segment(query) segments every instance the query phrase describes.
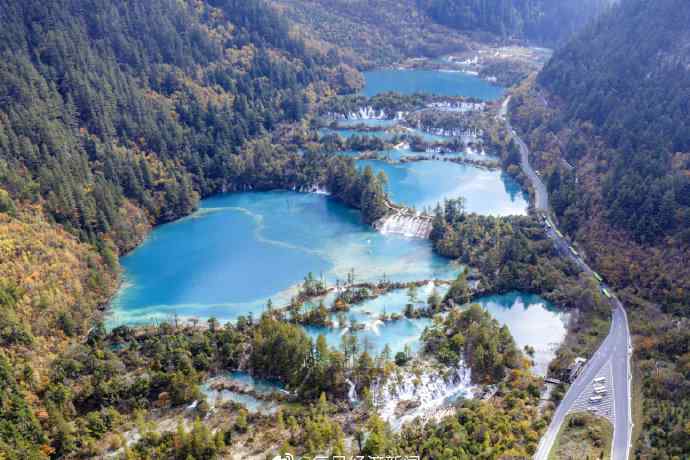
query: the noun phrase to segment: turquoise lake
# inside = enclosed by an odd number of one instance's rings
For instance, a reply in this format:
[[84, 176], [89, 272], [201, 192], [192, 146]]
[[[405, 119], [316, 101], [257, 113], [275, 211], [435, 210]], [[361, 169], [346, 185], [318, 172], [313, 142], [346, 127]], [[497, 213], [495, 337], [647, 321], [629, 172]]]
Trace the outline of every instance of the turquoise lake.
[[[333, 317], [337, 327], [328, 329], [319, 327], [307, 327], [307, 332], [315, 339], [320, 334], [324, 334], [330, 346], [339, 347], [344, 334], [348, 332], [352, 321], [365, 327], [356, 333], [362, 348], [367, 348], [370, 353], [379, 354], [387, 345], [393, 356], [407, 347], [411, 351], [418, 351], [421, 345], [420, 338], [424, 328], [432, 324], [430, 319], [410, 319], [404, 318], [394, 321], [383, 322], [379, 320], [381, 314], [403, 313], [409, 299], [407, 290], [397, 290], [355, 306], [346, 314], [348, 324], [337, 324], [337, 316]], [[555, 357], [555, 350], [565, 337], [568, 318], [566, 314], [559, 312], [550, 304], [539, 296], [515, 292], [507, 294], [483, 297], [476, 302], [485, 307], [500, 324], [507, 324], [519, 348], [529, 345], [535, 349], [534, 360], [534, 371], [545, 376], [550, 361]], [[423, 307], [430, 294], [435, 290], [442, 297], [448, 290], [448, 286], [435, 286], [429, 284], [418, 289], [416, 307]]]
[[447, 96], [463, 96], [472, 97], [483, 100], [495, 100], [502, 96], [504, 92], [503, 88], [491, 84], [475, 76], [461, 72], [451, 71], [397, 69], [382, 69], [364, 72], [365, 85], [361, 92], [365, 96], [369, 97], [386, 92], [397, 92], [403, 94], [426, 93]]
[[[361, 223], [359, 213], [324, 195], [278, 191], [229, 194], [203, 200], [199, 211], [189, 217], [156, 228], [142, 245], [122, 260], [125, 276], [125, 285], [113, 302], [112, 323], [138, 323], [169, 319], [175, 314], [182, 318], [214, 316], [221, 320], [232, 320], [250, 313], [258, 315], [269, 298], [278, 305], [286, 304], [294, 293], [294, 287], [309, 272], [323, 276], [330, 282], [345, 279], [349, 270], [355, 268], [358, 280], [375, 281], [386, 275], [392, 280], [452, 279], [457, 273], [457, 267], [433, 253], [429, 242], [381, 234]], [[465, 196], [468, 211], [499, 215], [524, 213], [527, 205], [521, 192], [497, 171], [487, 171], [447, 162], [426, 161], [393, 165], [378, 161], [365, 161], [377, 170], [384, 170], [389, 176], [389, 191], [395, 200], [421, 209], [433, 206], [445, 197]]]
[[395, 203], [408, 205], [418, 210], [434, 209], [437, 203], [442, 202], [444, 198], [464, 197], [466, 211], [480, 214], [501, 216], [526, 214], [528, 206], [527, 198], [516, 181], [499, 170], [492, 171], [478, 168], [465, 164], [459, 164], [445, 161], [429, 160], [396, 164], [375, 160], [362, 160], [358, 162], [361, 166], [370, 165], [376, 173], [383, 170], [389, 179], [388, 192]]
[[[279, 404], [271, 400], [259, 399], [253, 395], [229, 390], [214, 390], [212, 386], [217, 377], [213, 377], [201, 386], [201, 390], [210, 404], [214, 405], [218, 402], [232, 401], [242, 405], [251, 413], [261, 413], [267, 415], [273, 414], [277, 411]], [[228, 372], [218, 376], [251, 389], [258, 394], [267, 395], [274, 393], [281, 392], [284, 388], [283, 384], [260, 379], [256, 379], [244, 372]]]
[[207, 318], [213, 315], [221, 320], [232, 320], [250, 313], [258, 315], [269, 298], [277, 305], [286, 304], [294, 293], [291, 288], [301, 281], [308, 272], [323, 276], [330, 282], [346, 278], [348, 271], [355, 268], [356, 280], [376, 281], [384, 276], [394, 280], [407, 281], [433, 278], [452, 279], [460, 270], [446, 259], [432, 253], [429, 242], [381, 234], [360, 222], [359, 212], [349, 209], [325, 195], [275, 191], [239, 193], [217, 196], [203, 201], [200, 210], [191, 216], [156, 228], [144, 243], [121, 261], [125, 272], [125, 284], [113, 302], [111, 324], [148, 322], [169, 319], [175, 314], [182, 318], [189, 317]]

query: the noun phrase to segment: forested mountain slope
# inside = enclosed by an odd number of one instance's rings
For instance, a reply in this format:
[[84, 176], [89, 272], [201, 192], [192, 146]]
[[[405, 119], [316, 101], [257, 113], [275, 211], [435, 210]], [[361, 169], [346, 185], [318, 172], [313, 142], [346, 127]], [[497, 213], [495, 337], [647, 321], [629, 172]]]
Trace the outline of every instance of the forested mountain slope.
[[690, 432], [686, 423], [690, 414], [688, 326], [690, 313], [690, 176], [690, 5], [686, 0], [627, 0], [557, 52], [532, 85], [526, 85], [514, 100], [513, 117], [527, 137], [535, 156], [533, 160], [546, 178], [553, 206], [562, 225], [610, 282], [618, 288], [631, 314], [636, 354], [644, 391], [643, 432], [636, 448], [642, 458], [686, 458], [690, 453]]
[[[275, 127], [279, 122], [299, 120], [309, 101], [328, 89], [321, 83], [329, 77], [322, 55], [307, 50], [301, 41], [291, 38], [286, 22], [259, 1], [218, 0], [206, 3], [159, 0], [143, 2], [62, 0], [50, 2], [4, 0], [0, 26], [0, 110], [0, 150], [3, 162], [0, 182], [13, 198], [30, 199], [35, 191], [46, 201], [46, 208], [56, 221], [76, 230], [86, 239], [111, 231], [117, 224], [119, 212], [132, 206], [148, 213], [156, 223], [187, 214], [195, 205], [198, 190], [202, 195], [231, 186], [228, 179], [242, 173], [230, 160], [249, 139]], [[122, 247], [131, 247], [131, 242], [122, 241]]]
[[271, 0], [306, 36], [332, 45], [331, 54], [361, 67], [395, 64], [406, 58], [433, 57], [453, 53], [461, 53], [477, 47], [517, 41], [554, 47], [562, 43], [582, 28], [593, 18], [605, 11], [614, 0], [582, 0], [575, 2], [566, 0], [289, 0]]
[[[690, 4], [680, 0], [647, 1], [632, 0], [625, 3], [556, 54], [538, 77], [538, 89], [553, 103], [547, 108], [540, 99], [533, 106], [545, 112], [528, 118], [525, 111], [523, 122], [540, 129], [532, 133], [539, 149], [554, 151], [576, 168], [556, 167], [548, 180], [549, 187], [554, 194], [556, 211], [564, 218], [566, 227], [573, 233], [592, 222], [592, 216], [626, 235], [625, 239], [640, 248], [658, 247], [670, 254], [670, 250], [685, 251], [690, 243], [690, 40]], [[680, 274], [678, 268], [671, 270], [647, 269], [646, 287], [655, 300], [663, 302], [670, 311], [687, 312], [688, 284], [670, 281]], [[648, 257], [637, 263], [649, 264]]]
[[[604, 184], [604, 196], [611, 222], [628, 230], [639, 242], [655, 242], [666, 236], [677, 234], [685, 243], [690, 243], [690, 156], [690, 106], [690, 4], [679, 0], [637, 1], [629, 2], [558, 53], [540, 75], [539, 83], [564, 101], [566, 106], [565, 121], [591, 121], [596, 135], [600, 136], [615, 153], [612, 172]], [[580, 152], [569, 152], [572, 159], [577, 161]]]
[[581, 0], [577, 1], [565, 0], [416, 0], [420, 10], [426, 13], [439, 24], [465, 31], [485, 31], [503, 38], [525, 38], [535, 42], [551, 46], [555, 46], [569, 38], [588, 23], [593, 18], [602, 13], [611, 4], [611, 0]]
[[423, 11], [419, 10], [414, 0], [273, 0], [289, 19], [301, 29], [304, 34], [332, 45], [330, 54], [339, 55], [348, 62], [362, 66], [373, 66], [394, 64], [405, 58], [420, 56], [434, 56], [466, 49], [469, 39], [459, 32], [439, 24]]
[[[119, 268], [117, 255], [136, 247], [152, 226], [193, 212], [200, 197], [226, 190], [308, 187], [331, 180], [346, 188], [334, 191], [335, 196], [359, 208], [362, 193], [380, 197], [383, 193], [373, 177], [358, 175], [351, 162], [339, 162], [296, 152], [299, 146], [275, 146], [272, 135], [291, 125], [298, 134], [303, 116], [320, 99], [348, 86], [342, 75], [358, 74], [294, 37], [285, 20], [261, 0], [147, 1], [103, 0], [1, 0], [0, 5], [0, 389], [0, 458], [43, 458], [51, 452], [51, 438], [44, 433], [33, 414], [46, 408], [45, 394], [50, 362], [69, 346], [81, 341], [116, 288]], [[44, 429], [75, 413], [49, 407], [51, 420], [41, 419]], [[381, 208], [369, 205], [364, 216], [373, 219]]]

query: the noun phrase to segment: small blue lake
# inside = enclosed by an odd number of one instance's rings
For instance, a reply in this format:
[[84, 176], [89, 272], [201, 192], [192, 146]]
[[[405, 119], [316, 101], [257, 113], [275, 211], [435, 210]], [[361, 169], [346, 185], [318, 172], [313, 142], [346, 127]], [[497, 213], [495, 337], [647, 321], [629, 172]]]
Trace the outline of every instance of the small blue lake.
[[546, 375], [548, 365], [555, 357], [555, 351], [565, 338], [567, 332], [568, 314], [560, 311], [544, 299], [536, 295], [517, 292], [513, 292], [505, 294], [484, 297], [477, 302], [487, 309], [499, 323], [507, 325], [517, 344], [521, 348], [527, 345], [532, 346], [535, 350], [534, 358], [535, 364], [534, 370], [540, 375]]
[[[397, 290], [354, 306], [345, 314], [346, 324], [338, 324], [338, 316], [333, 314], [335, 328], [307, 327], [307, 331], [314, 339], [322, 333], [331, 347], [340, 347], [344, 335], [350, 332], [353, 323], [364, 327], [355, 332], [362, 349], [366, 349], [373, 354], [379, 354], [387, 345], [391, 353], [391, 357], [407, 348], [413, 352], [418, 351], [421, 345], [420, 337], [424, 329], [431, 324], [431, 320], [426, 318], [414, 319], [403, 318], [393, 321], [380, 321], [381, 315], [403, 314], [406, 304], [411, 302], [407, 290]], [[545, 375], [550, 361], [555, 357], [555, 351], [566, 335], [567, 315], [558, 311], [550, 304], [539, 296], [517, 292], [512, 292], [507, 294], [485, 297], [476, 301], [491, 313], [498, 322], [508, 326], [517, 344], [521, 349], [528, 345], [535, 349], [534, 359], [535, 363], [534, 370], [541, 375]], [[425, 307], [428, 297], [435, 291], [441, 298], [448, 290], [448, 286], [435, 286], [429, 284], [416, 290], [415, 307]]]
[[[243, 372], [229, 372], [224, 374], [210, 379], [201, 386], [201, 391], [206, 397], [208, 402], [214, 406], [219, 402], [224, 402], [231, 401], [242, 405], [247, 409], [249, 413], [260, 413], [266, 415], [275, 414], [280, 404], [270, 399], [271, 398], [263, 399], [257, 398], [254, 394], [266, 396], [283, 391], [285, 387], [279, 383], [255, 378], [248, 374]], [[252, 393], [235, 391], [226, 389], [219, 390], [213, 389], [214, 383], [222, 380], [231, 382], [246, 390], [250, 388]]]
[[364, 72], [366, 83], [361, 92], [368, 97], [387, 92], [397, 92], [403, 94], [426, 93], [447, 96], [466, 96], [488, 101], [500, 98], [504, 92], [503, 88], [491, 84], [477, 77], [466, 73], [455, 71], [396, 69], [382, 69]]
[[361, 166], [370, 165], [376, 173], [383, 170], [389, 179], [388, 192], [395, 203], [408, 205], [419, 210], [432, 209], [446, 198], [464, 197], [466, 210], [475, 213], [499, 216], [526, 214], [528, 206], [527, 198], [516, 181], [501, 171], [481, 169], [470, 165], [434, 160], [395, 164], [374, 160], [362, 160], [358, 162]]

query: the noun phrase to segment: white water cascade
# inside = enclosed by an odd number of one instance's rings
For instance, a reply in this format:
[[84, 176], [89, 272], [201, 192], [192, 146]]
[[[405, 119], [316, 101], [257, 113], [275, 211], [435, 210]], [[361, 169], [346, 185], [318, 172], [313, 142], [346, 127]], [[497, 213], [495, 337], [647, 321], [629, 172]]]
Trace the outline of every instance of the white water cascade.
[[354, 404], [358, 402], [358, 398], [355, 385], [350, 379], [346, 379], [346, 381], [349, 386], [348, 395], [348, 399], [351, 404]]
[[349, 113], [347, 117], [349, 121], [350, 120], [382, 120], [387, 118], [385, 112], [382, 110], [378, 111], [374, 110], [370, 105], [365, 107], [361, 107], [358, 111]]
[[376, 226], [381, 233], [386, 234], [392, 234], [428, 239], [432, 229], [432, 221], [430, 217], [413, 214], [403, 211], [382, 218]]
[[310, 190], [309, 188], [309, 193], [312, 193], [322, 195], [330, 195], [330, 193], [324, 186], [320, 185], [315, 185], [317, 186], [312, 186]]
[[453, 412], [452, 403], [459, 398], [473, 398], [475, 389], [471, 383], [471, 370], [461, 361], [453, 373], [445, 377], [435, 372], [426, 372], [419, 375], [413, 372], [406, 371], [392, 376], [384, 383], [377, 382], [372, 388], [373, 399], [381, 418], [389, 422], [394, 429], [398, 430], [405, 423], [419, 417], [424, 421], [432, 419], [439, 419]]
[[435, 103], [430, 103], [427, 107], [435, 109], [442, 111], [463, 113], [483, 111], [486, 106], [485, 102], [480, 103], [462, 102], [458, 103], [448, 102], [439, 102]]

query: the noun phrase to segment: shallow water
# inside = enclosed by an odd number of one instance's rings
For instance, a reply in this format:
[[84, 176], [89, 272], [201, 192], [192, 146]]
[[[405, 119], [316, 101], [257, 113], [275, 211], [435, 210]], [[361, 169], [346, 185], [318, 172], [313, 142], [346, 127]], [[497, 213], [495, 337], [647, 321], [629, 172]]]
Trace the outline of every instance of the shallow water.
[[344, 279], [354, 267], [357, 281], [376, 281], [385, 276], [394, 281], [410, 281], [424, 279], [451, 279], [457, 275], [458, 267], [432, 252], [430, 242], [380, 234], [361, 222], [359, 213], [324, 195], [277, 191], [240, 193], [217, 196], [203, 201], [200, 210], [191, 216], [156, 228], [142, 245], [121, 260], [125, 273], [125, 285], [114, 299], [110, 325], [147, 322], [170, 319], [174, 313], [183, 318], [195, 317], [202, 318], [215, 317], [222, 321], [236, 319], [239, 315], [259, 314], [270, 297], [276, 306], [286, 304], [294, 293], [290, 288], [301, 282], [309, 271], [331, 283]]
[[[212, 378], [201, 386], [201, 390], [210, 404], [214, 405], [218, 402], [232, 401], [241, 404], [251, 413], [274, 414], [280, 405], [274, 401], [259, 399], [253, 395], [229, 390], [215, 390], [210, 387], [215, 378]], [[284, 386], [279, 383], [254, 378], [248, 374], [243, 372], [230, 372], [223, 375], [222, 377], [233, 380], [246, 386], [261, 394], [268, 395], [283, 390]]]
[[498, 216], [515, 215], [526, 215], [528, 206], [528, 202], [518, 183], [500, 170], [491, 171], [464, 164], [441, 161], [421, 161], [399, 164], [395, 164], [374, 160], [363, 160], [359, 162], [362, 166], [370, 165], [376, 173], [383, 170], [389, 179], [388, 192], [394, 202], [416, 208], [417, 210], [432, 209], [446, 198], [464, 197], [466, 210], [473, 213]]
[[538, 375], [545, 375], [550, 361], [554, 359], [556, 349], [564, 339], [567, 332], [568, 315], [554, 307], [542, 298], [536, 295], [516, 292], [506, 294], [484, 297], [477, 302], [484, 306], [499, 323], [507, 325], [517, 344], [521, 349], [528, 345], [535, 349], [534, 359], [535, 363], [534, 370]]
[[432, 70], [386, 69], [364, 72], [366, 82], [361, 94], [370, 97], [381, 93], [394, 91], [403, 94], [426, 93], [448, 96], [464, 96], [477, 98], [483, 100], [495, 100], [502, 96], [504, 89], [493, 85], [475, 76], [460, 72]]
[[[328, 328], [309, 326], [305, 328], [309, 334], [314, 339], [321, 334], [325, 336], [329, 345], [336, 348], [340, 347], [343, 335], [350, 331], [349, 327], [352, 322], [363, 325], [364, 329], [355, 332], [362, 348], [367, 350], [371, 354], [380, 354], [387, 345], [393, 358], [396, 353], [404, 351], [407, 346], [412, 353], [419, 350], [421, 335], [425, 327], [431, 324], [431, 320], [426, 318], [414, 319], [403, 318], [396, 321], [381, 322], [379, 318], [382, 314], [403, 314], [406, 305], [410, 300], [407, 289], [393, 291], [378, 297], [353, 306], [346, 315], [348, 323], [344, 325], [338, 324], [333, 328]], [[434, 287], [431, 283], [417, 290], [417, 301], [412, 303], [417, 307], [423, 307], [427, 299], [434, 289], [442, 297], [448, 290], [448, 286], [440, 286]], [[333, 315], [332, 319], [337, 320], [337, 315]]]
[[[568, 316], [557, 310], [548, 302], [536, 295], [517, 292], [480, 298], [475, 302], [486, 308], [497, 321], [508, 326], [518, 347], [523, 349], [527, 344], [535, 349], [534, 362], [534, 372], [545, 376], [549, 363], [555, 356], [555, 350], [565, 337]], [[379, 320], [381, 314], [403, 313], [406, 305], [410, 300], [407, 290], [396, 290], [379, 297], [354, 306], [346, 315], [348, 322], [354, 321], [365, 326], [364, 329], [356, 332], [362, 348], [366, 348], [370, 353], [378, 354], [388, 345], [392, 358], [397, 352], [405, 351], [406, 347], [413, 352], [419, 351], [421, 344], [420, 338], [424, 329], [432, 323], [428, 318], [413, 319], [403, 318], [399, 320], [384, 323]], [[320, 333], [325, 336], [330, 346], [339, 348], [344, 334], [348, 332], [349, 323], [342, 326], [336, 323], [335, 328], [307, 327], [307, 332], [315, 339]], [[430, 284], [416, 290], [417, 300], [414, 304], [417, 308], [423, 306], [433, 291], [442, 297], [448, 291], [448, 286], [434, 286]]]

